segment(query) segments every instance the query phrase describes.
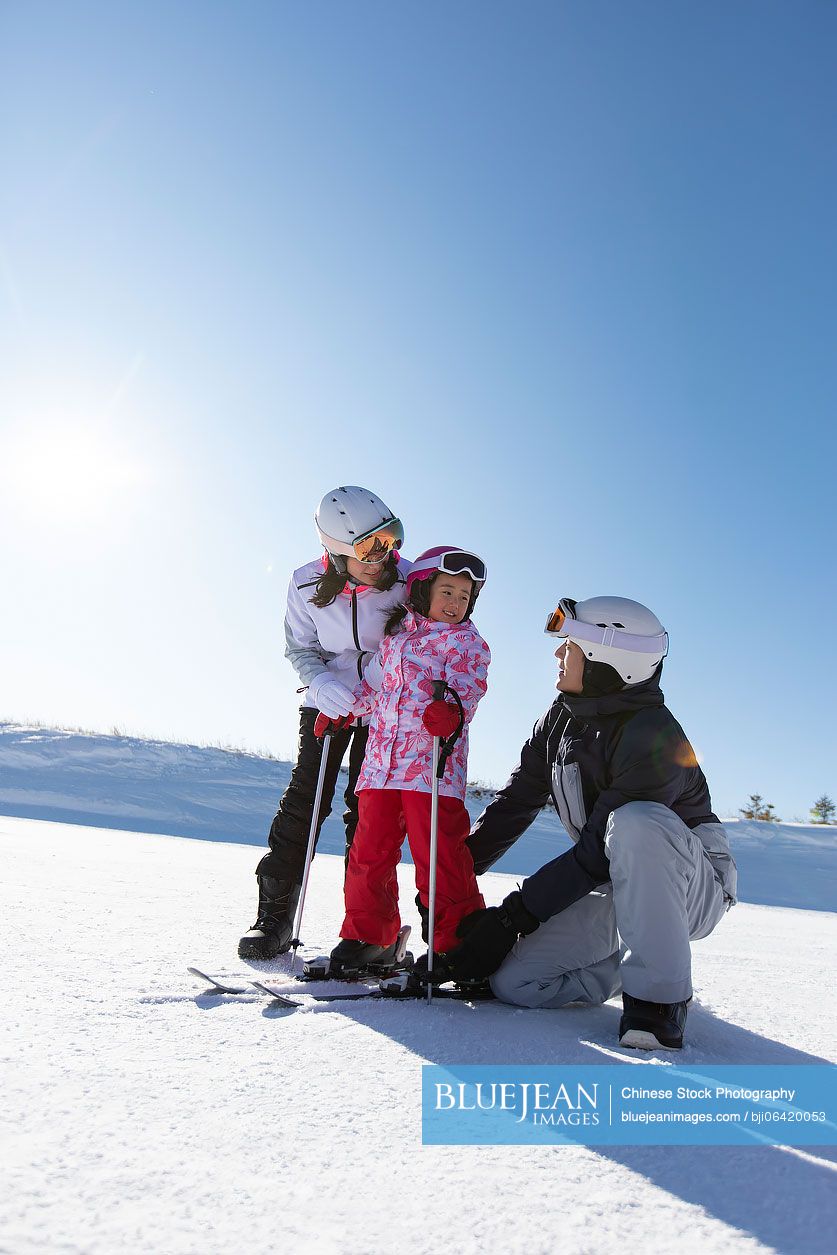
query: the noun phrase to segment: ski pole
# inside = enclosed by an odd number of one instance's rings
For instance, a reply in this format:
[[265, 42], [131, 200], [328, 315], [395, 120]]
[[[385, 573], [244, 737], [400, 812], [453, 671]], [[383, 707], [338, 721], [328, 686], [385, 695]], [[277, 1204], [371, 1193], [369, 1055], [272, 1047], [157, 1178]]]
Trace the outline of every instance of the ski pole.
[[428, 1004], [432, 1003], [432, 981], [434, 946], [436, 884], [438, 836], [438, 812], [439, 782], [437, 774], [440, 757], [440, 736], [433, 736], [433, 743], [430, 833], [428, 905], [428, 957], [427, 972], [428, 976], [427, 995]]
[[464, 713], [461, 700], [457, 692], [443, 680], [432, 681], [433, 700], [444, 700], [445, 692], [450, 692], [455, 699], [459, 710], [460, 722], [456, 730], [446, 739], [442, 751], [440, 737], [434, 736], [433, 741], [430, 836], [428, 902], [428, 974], [427, 997], [428, 1006], [432, 1001], [432, 983], [435, 919], [436, 881], [438, 842], [438, 815], [439, 781], [443, 775], [448, 757], [464, 726]]
[[331, 744], [332, 729], [330, 725], [324, 733], [320, 764], [305, 860], [304, 870], [294, 928], [294, 936], [291, 944], [293, 951], [291, 970], [294, 970], [298, 947], [301, 943], [300, 934], [308, 882], [316, 838], [329, 753]]

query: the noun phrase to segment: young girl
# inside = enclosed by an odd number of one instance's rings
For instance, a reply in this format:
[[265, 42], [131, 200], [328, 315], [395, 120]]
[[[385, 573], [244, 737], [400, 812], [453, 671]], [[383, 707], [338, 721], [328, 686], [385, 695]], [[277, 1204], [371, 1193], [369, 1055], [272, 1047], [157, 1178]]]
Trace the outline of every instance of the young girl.
[[422, 906], [428, 905], [433, 736], [450, 736], [460, 724], [455, 702], [433, 699], [433, 681], [443, 680], [460, 695], [465, 723], [439, 782], [438, 847], [434, 949], [442, 953], [460, 943], [455, 931], [463, 917], [484, 906], [466, 844], [471, 824], [465, 805], [468, 725], [485, 690], [490, 651], [469, 618], [486, 577], [485, 564], [475, 555], [446, 545], [422, 553], [407, 577], [407, 603], [391, 613], [377, 657], [356, 693], [355, 715], [372, 714], [366, 754], [358, 782], [359, 820], [349, 859], [345, 883], [345, 914], [340, 943], [331, 954], [331, 970], [337, 974], [391, 958], [400, 926], [396, 871], [405, 830], [416, 869], [416, 882]]

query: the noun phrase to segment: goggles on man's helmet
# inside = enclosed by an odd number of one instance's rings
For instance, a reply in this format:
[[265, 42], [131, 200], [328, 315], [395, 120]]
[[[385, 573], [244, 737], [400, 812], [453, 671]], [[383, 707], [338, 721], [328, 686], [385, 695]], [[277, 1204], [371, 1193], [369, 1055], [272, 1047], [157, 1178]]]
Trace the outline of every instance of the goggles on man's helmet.
[[404, 530], [400, 519], [392, 518], [351, 542], [355, 558], [362, 563], [374, 564], [384, 560], [392, 552], [400, 548], [404, 539]]
[[473, 553], [459, 550], [449, 550], [439, 554], [415, 561], [411, 568], [411, 575], [424, 571], [437, 571], [451, 575], [467, 574], [477, 583], [482, 585], [487, 577], [487, 569], [483, 560]]
[[668, 652], [668, 636], [666, 632], [651, 636], [639, 635], [615, 628], [588, 623], [575, 618], [576, 602], [568, 598], [562, 598], [557, 608], [548, 616], [545, 628], [545, 634], [583, 641], [636, 653], [655, 654]]
[[552, 635], [562, 635], [564, 625], [567, 621], [574, 622], [575, 609], [576, 603], [572, 599], [562, 598], [557, 608], [548, 616], [544, 633]]

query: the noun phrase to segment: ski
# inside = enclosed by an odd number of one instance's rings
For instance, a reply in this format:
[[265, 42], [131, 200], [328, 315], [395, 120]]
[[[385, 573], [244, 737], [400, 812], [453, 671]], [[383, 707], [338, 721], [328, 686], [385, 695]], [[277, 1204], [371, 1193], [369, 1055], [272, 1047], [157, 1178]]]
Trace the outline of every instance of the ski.
[[[304, 963], [302, 974], [292, 978], [296, 983], [306, 984], [333, 981], [356, 987], [344, 990], [315, 993], [308, 990], [298, 998], [292, 996], [295, 991], [277, 987], [275, 979], [268, 976], [258, 979], [248, 975], [244, 986], [231, 984], [228, 978], [217, 977], [195, 966], [186, 967], [189, 974], [207, 982], [211, 988], [205, 992], [211, 995], [240, 995], [254, 989], [288, 1008], [300, 1008], [311, 1002], [327, 1003], [344, 1001], [398, 999], [420, 999], [427, 996], [427, 985], [413, 977], [413, 955], [406, 949], [411, 927], [404, 925], [399, 932], [394, 955], [387, 964], [371, 963], [350, 972], [343, 968], [338, 975], [330, 973], [330, 956], [311, 958]], [[478, 982], [471, 987], [436, 985], [433, 992], [434, 998], [473, 1002], [492, 998], [486, 982]]]
[[[377, 981], [407, 973], [413, 965], [413, 955], [405, 949], [411, 929], [406, 925], [399, 931], [395, 955], [388, 964], [371, 963], [356, 970], [342, 972], [339, 976], [329, 974], [330, 956], [321, 956], [307, 960], [304, 964], [302, 974], [290, 977], [296, 983], [336, 981], [343, 983], [357, 983], [365, 980]], [[241, 995], [254, 988], [289, 1006], [299, 1006], [304, 1004], [289, 1000], [287, 993], [274, 987], [269, 976], [260, 981], [248, 976], [244, 986], [231, 984], [228, 978], [215, 976], [195, 966], [187, 966], [189, 974], [207, 982], [210, 988], [205, 992], [209, 995]], [[357, 992], [350, 996], [367, 997], [369, 993], [367, 986], [367, 992]], [[343, 997], [348, 995], [339, 994], [334, 997]]]
[[235, 995], [247, 992], [247, 986], [241, 987], [233, 986], [220, 979], [213, 976], [194, 966], [187, 966], [187, 972], [192, 975], [208, 982], [212, 988], [209, 992], [214, 993]]
[[[320, 994], [306, 994], [305, 997], [310, 997], [313, 1001], [326, 1003], [346, 1001], [373, 1000], [388, 1001], [417, 1001], [426, 999], [426, 991], [422, 989], [418, 991], [397, 992], [371, 989], [365, 993], [355, 992]], [[465, 1002], [472, 1005], [479, 1001], [487, 1001], [483, 998], [477, 998], [471, 993], [454, 988], [436, 987], [433, 994], [433, 1001], [439, 999]], [[305, 1002], [296, 1002], [296, 1006], [304, 1006]]]
[[[285, 992], [277, 989], [264, 981], [253, 982], [254, 986], [286, 1006], [303, 1007], [310, 1001], [324, 1003], [367, 1000], [419, 1000], [426, 997], [426, 986], [411, 979], [410, 973], [405, 971], [381, 980], [378, 987], [368, 987], [364, 989], [321, 993], [312, 993], [308, 991], [300, 995], [300, 1000], [289, 998]], [[456, 987], [438, 986], [434, 988], [433, 998], [470, 1002], [494, 1000], [485, 992], [485, 984], [481, 984], [473, 989]]]
[[[310, 1002], [323, 1003], [368, 1000], [418, 1000], [426, 997], [426, 987], [410, 981], [408, 970], [392, 973], [381, 979], [379, 985], [316, 994], [307, 990], [297, 998], [292, 997], [284, 990], [276, 988], [269, 980], [249, 980], [246, 986], [235, 986], [196, 967], [190, 965], [186, 970], [192, 975], [207, 982], [210, 988], [206, 993], [221, 995], [240, 995], [254, 989], [288, 1008], [301, 1008]], [[483, 991], [441, 986], [434, 988], [433, 999], [453, 1000], [471, 1003], [487, 1000]], [[306, 984], [313, 978], [296, 978]]]
[[[276, 988], [270, 975], [258, 980], [248, 976], [245, 985], [235, 985], [230, 983], [231, 978], [215, 976], [195, 966], [188, 966], [186, 970], [191, 975], [205, 982], [211, 987], [204, 992], [209, 995], [240, 995], [248, 992], [254, 988], [276, 999], [288, 999], [288, 991]], [[337, 977], [309, 975], [298, 975], [290, 978], [297, 984], [305, 984], [330, 981], [337, 982]], [[366, 971], [363, 976], [355, 975], [342, 979], [340, 983], [357, 985], [361, 984], [365, 990], [372, 990], [372, 986], [362, 985], [366, 975]], [[367, 968], [369, 980], [377, 981], [384, 978], [384, 973], [376, 974]], [[386, 976], [400, 973], [401, 969], [387, 969]], [[368, 996], [359, 991], [353, 996]], [[289, 1002], [289, 1006], [302, 1004]]]
[[246, 986], [235, 986], [230, 984], [225, 980], [214, 976], [194, 966], [187, 966], [187, 973], [207, 982], [211, 988], [205, 992], [210, 995], [217, 994], [238, 995], [243, 994], [255, 989], [288, 1006], [300, 1007], [301, 1003], [291, 1001], [284, 993], [260, 981], [249, 980]]
[[[376, 999], [384, 996], [379, 989], [368, 988], [362, 991], [350, 991], [326, 994], [314, 994], [306, 992], [304, 999], [318, 1002], [347, 1001], [366, 999]], [[299, 1008], [306, 1005], [306, 1001], [296, 998], [290, 998], [285, 993], [274, 988], [264, 982], [253, 982], [253, 986], [279, 1003], [283, 1006], [291, 1008]]]
[[288, 997], [283, 993], [260, 981], [252, 981], [251, 984], [253, 988], [267, 995], [282, 1005], [291, 1008], [299, 1007], [303, 1004]]

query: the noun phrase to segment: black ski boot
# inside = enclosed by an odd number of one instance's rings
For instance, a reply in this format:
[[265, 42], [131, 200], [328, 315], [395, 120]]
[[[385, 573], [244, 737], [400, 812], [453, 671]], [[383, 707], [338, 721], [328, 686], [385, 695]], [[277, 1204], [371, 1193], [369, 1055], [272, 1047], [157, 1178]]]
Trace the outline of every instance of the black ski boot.
[[243, 959], [260, 960], [271, 959], [289, 950], [293, 936], [294, 919], [301, 886], [293, 881], [276, 879], [261, 874], [258, 878], [259, 892], [258, 916], [255, 924], [239, 941], [238, 956]]
[[395, 962], [398, 940], [387, 947], [352, 939], [342, 939], [330, 954], [328, 975], [337, 979], [350, 977], [373, 968], [382, 970]]
[[330, 954], [312, 957], [304, 961], [301, 981], [317, 981], [329, 979], [352, 980], [390, 976], [393, 972], [407, 970], [412, 967], [413, 955], [406, 949], [411, 930], [410, 925], [403, 925], [394, 943], [388, 947], [351, 939], [343, 939]]
[[659, 1004], [637, 999], [623, 992], [623, 1011], [619, 1028], [619, 1045], [625, 1047], [655, 1050], [660, 1048], [672, 1050], [681, 1049], [683, 1044], [683, 1033], [687, 1016], [687, 1000], [671, 1004]]

